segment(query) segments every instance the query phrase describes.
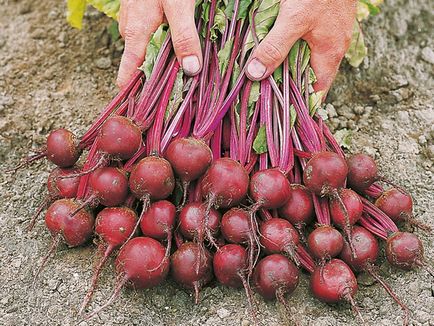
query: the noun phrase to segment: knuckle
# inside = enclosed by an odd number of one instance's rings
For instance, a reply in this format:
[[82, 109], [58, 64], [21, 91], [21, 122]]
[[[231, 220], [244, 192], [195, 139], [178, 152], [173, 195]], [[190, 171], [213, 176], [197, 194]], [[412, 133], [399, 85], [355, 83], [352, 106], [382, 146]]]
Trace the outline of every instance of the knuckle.
[[173, 44], [179, 53], [186, 53], [191, 51], [192, 49], [192, 44], [194, 43], [195, 39], [194, 35], [193, 34], [186, 31], [182, 31], [174, 35]]
[[264, 44], [263, 42], [261, 53], [260, 52], [261, 59], [267, 63], [277, 63], [281, 61], [284, 57], [284, 52], [283, 54], [282, 48], [278, 43], [272, 42], [265, 42]]

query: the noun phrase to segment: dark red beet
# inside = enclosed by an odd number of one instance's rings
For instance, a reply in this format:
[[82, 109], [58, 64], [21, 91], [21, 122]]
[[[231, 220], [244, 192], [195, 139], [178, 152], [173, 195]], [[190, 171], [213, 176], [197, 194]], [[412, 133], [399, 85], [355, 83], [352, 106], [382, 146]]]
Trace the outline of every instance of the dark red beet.
[[239, 208], [232, 208], [224, 214], [221, 221], [221, 226], [220, 226], [222, 234], [226, 241], [237, 244], [243, 244], [248, 243], [252, 231], [249, 224], [250, 214], [246, 210]]
[[[195, 292], [195, 303], [199, 303], [199, 290], [205, 285], [211, 281], [212, 277], [212, 256], [207, 250], [199, 247], [199, 245], [191, 242], [184, 242], [171, 257], [171, 272], [173, 277], [176, 282], [189, 289], [193, 289]], [[204, 254], [199, 254], [204, 249]]]
[[161, 240], [166, 239], [170, 233], [171, 234], [175, 222], [176, 212], [176, 207], [170, 202], [166, 200], [163, 200], [152, 203], [149, 208], [144, 214], [140, 223], [140, 227], [144, 235], [150, 237]]
[[263, 297], [268, 300], [276, 298], [280, 300], [285, 305], [284, 295], [292, 293], [296, 288], [299, 282], [300, 270], [287, 258], [280, 254], [273, 254], [263, 258], [263, 259], [259, 261], [253, 272], [253, 283], [255, 291], [259, 293]]
[[115, 159], [126, 160], [132, 157], [138, 150], [142, 141], [142, 136], [140, 128], [127, 117], [115, 115], [107, 119], [102, 126], [99, 133], [98, 143], [99, 149], [103, 152], [108, 154]]
[[411, 270], [426, 265], [424, 261], [424, 251], [422, 243], [418, 237], [414, 234], [406, 232], [396, 232], [388, 237], [386, 247], [386, 255], [388, 262], [393, 266], [405, 270]]
[[344, 245], [344, 240], [340, 232], [331, 226], [327, 225], [322, 225], [317, 228], [310, 233], [308, 237], [308, 245], [310, 252], [314, 257], [318, 259], [323, 260], [329, 259], [337, 256], [341, 251]]
[[172, 168], [169, 162], [163, 158], [152, 156], [148, 156], [139, 161], [133, 168], [129, 180], [129, 185], [132, 192], [138, 199], [159, 200], [167, 198], [172, 192], [175, 185], [175, 181]]
[[433, 230], [430, 226], [423, 223], [415, 219], [413, 213], [413, 201], [411, 196], [403, 190], [398, 188], [390, 188], [382, 193], [380, 197], [376, 200], [375, 205], [395, 222], [397, 223], [401, 222], [405, 222], [411, 225], [415, 226], [424, 231], [430, 232]]
[[255, 173], [251, 178], [249, 188], [250, 197], [255, 201], [257, 206], [266, 209], [273, 209], [281, 207], [287, 202], [290, 197], [290, 184], [287, 178], [283, 173], [276, 169], [268, 169], [264, 170], [261, 170]]
[[408, 325], [409, 313], [408, 307], [404, 304], [401, 301], [390, 287], [378, 274], [376, 270], [375, 261], [377, 260], [379, 252], [379, 247], [377, 239], [375, 238], [373, 234], [363, 227], [359, 226], [354, 226], [352, 236], [353, 245], [356, 253], [356, 258], [353, 257], [350, 246], [346, 243], [345, 243], [342, 251], [340, 257], [343, 261], [351, 267], [354, 271], [359, 272], [364, 271], [370, 274], [386, 291], [393, 299], [404, 311], [404, 325]]
[[169, 262], [164, 260], [166, 250], [158, 241], [148, 237], [136, 237], [127, 242], [121, 249], [116, 259], [115, 264], [118, 277], [117, 278], [113, 293], [106, 303], [87, 316], [86, 319], [88, 319], [95, 315], [108, 306], [118, 297], [123, 287], [127, 284], [136, 289], [142, 289], [155, 287], [164, 281], [169, 271]]
[[78, 143], [74, 134], [66, 129], [58, 129], [51, 132], [48, 137], [46, 143], [46, 151], [47, 159], [56, 165], [63, 168], [68, 167], [72, 167], [77, 161], [81, 155], [81, 151], [78, 147]]
[[374, 182], [378, 180], [378, 169], [376, 163], [373, 158], [368, 155], [359, 153], [351, 156], [347, 158], [348, 172], [347, 182], [349, 187], [359, 192], [362, 192], [371, 186]]
[[35, 280], [36, 280], [50, 257], [56, 250], [60, 242], [62, 241], [70, 247], [76, 247], [85, 243], [92, 235], [94, 223], [94, 218], [92, 214], [86, 210], [81, 210], [73, 216], [72, 213], [80, 206], [71, 199], [59, 199], [50, 205], [45, 215], [45, 223], [52, 236], [52, 241], [50, 247], [39, 268], [35, 275]]
[[348, 173], [348, 167], [344, 158], [333, 152], [320, 152], [313, 155], [312, 158], [308, 161], [303, 173], [303, 181], [305, 186], [311, 191], [318, 195], [325, 195], [330, 194], [335, 190], [343, 187]]
[[248, 257], [247, 252], [242, 246], [235, 244], [228, 244], [221, 247], [214, 255], [213, 260], [214, 274], [219, 282], [224, 285], [230, 287], [239, 288], [243, 287], [245, 280], [245, 275], [247, 268], [247, 263]]
[[333, 223], [342, 229], [344, 229], [353, 225], [359, 220], [363, 211], [363, 205], [357, 193], [350, 189], [342, 188], [338, 190], [338, 196], [332, 196], [330, 202], [330, 213]]
[[77, 193], [79, 181], [79, 177], [70, 178], [64, 179], [60, 177], [66, 176], [78, 173], [78, 168], [55, 168], [50, 174], [47, 181], [48, 194], [41, 204], [40, 204], [35, 213], [32, 217], [26, 229], [28, 231], [32, 230], [40, 213], [53, 201], [57, 199], [66, 198], [75, 198]]
[[295, 249], [299, 242], [299, 237], [297, 232], [295, 228], [286, 220], [278, 218], [273, 218], [264, 222], [260, 227], [260, 244], [264, 247], [264, 251], [268, 254], [277, 253], [284, 253], [288, 255], [297, 265], [299, 265], [299, 261], [295, 252]]
[[358, 289], [356, 278], [348, 265], [341, 260], [337, 259], [333, 259], [321, 266], [322, 267], [317, 267], [311, 275], [310, 281], [310, 285], [313, 295], [320, 300], [327, 303], [336, 303], [345, 300], [352, 301]]
[[84, 299], [79, 312], [81, 314], [91, 299], [95, 290], [100, 273], [112, 252], [123, 244], [127, 240], [134, 230], [137, 219], [137, 215], [132, 209], [125, 207], [108, 207], [99, 212], [95, 221], [95, 233], [101, 241], [98, 247], [101, 256], [96, 265], [92, 278], [91, 285]]
[[220, 158], [213, 162], [205, 174], [201, 183], [201, 191], [206, 200], [213, 206], [226, 208], [234, 206], [240, 203], [246, 197], [249, 184], [249, 177], [245, 169], [236, 161], [229, 158]]
[[346, 263], [355, 271], [359, 272], [365, 270], [368, 264], [374, 264], [378, 257], [379, 251], [379, 247], [377, 239], [369, 231], [364, 228], [360, 226], [354, 226], [352, 232], [352, 238], [353, 244], [356, 254], [356, 258], [353, 257], [350, 247], [346, 242], [339, 257]]
[[91, 190], [92, 196], [94, 196], [99, 203], [105, 206], [116, 206], [124, 203], [128, 194], [128, 180], [125, 172], [115, 167], [102, 167], [94, 171], [89, 178], [89, 187]]
[[279, 209], [279, 216], [287, 220], [295, 226], [300, 225], [306, 225], [312, 222], [314, 215], [314, 207], [312, 199], [312, 195], [308, 189], [302, 185], [297, 184], [293, 184], [289, 186], [291, 188], [289, 200]]
[[190, 182], [197, 179], [206, 172], [212, 161], [212, 153], [208, 145], [200, 139], [193, 138], [180, 138], [176, 139], [170, 143], [166, 151], [165, 156], [172, 166], [175, 173], [183, 182]]

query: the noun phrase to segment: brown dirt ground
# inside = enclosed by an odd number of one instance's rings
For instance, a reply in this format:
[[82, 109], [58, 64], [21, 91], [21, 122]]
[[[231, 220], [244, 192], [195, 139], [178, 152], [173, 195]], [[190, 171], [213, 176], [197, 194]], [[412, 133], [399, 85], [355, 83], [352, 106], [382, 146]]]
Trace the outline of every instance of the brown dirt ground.
[[[353, 131], [352, 152], [359, 150], [375, 155], [381, 165], [382, 173], [406, 187], [414, 196], [416, 217], [433, 226], [434, 189], [433, 180], [434, 139], [433, 78], [434, 53], [432, 8], [427, 0], [391, 0], [384, 6], [382, 14], [370, 20], [365, 30], [369, 48], [369, 56], [358, 70], [344, 64], [326, 106], [330, 124], [336, 130], [347, 128]], [[107, 33], [108, 19], [93, 11], [86, 14], [84, 31], [72, 30], [65, 22], [63, 1], [1, 0], [0, 26], [0, 171], [12, 165], [31, 148], [40, 146], [51, 129], [64, 126], [80, 134], [116, 91], [114, 81], [122, 47], [121, 42], [112, 43]], [[44, 183], [50, 169], [46, 162], [12, 175], [2, 173], [0, 179], [0, 325], [74, 325], [80, 322], [75, 315], [91, 275], [94, 246], [69, 250], [61, 248], [36, 285], [32, 287], [32, 274], [48, 246], [50, 238], [41, 220], [30, 234], [23, 233], [23, 228], [44, 194]], [[249, 325], [249, 318], [243, 292], [216, 286], [206, 288], [202, 293], [202, 303], [194, 306], [191, 295], [169, 281], [156, 289], [141, 291], [125, 290], [119, 300], [96, 318], [80, 325]], [[392, 269], [380, 258], [380, 272], [412, 310], [411, 321], [412, 325], [434, 325], [434, 282], [425, 271], [402, 272]], [[348, 305], [325, 305], [312, 298], [308, 290], [308, 278], [304, 276], [298, 289], [288, 300], [294, 318], [302, 325], [353, 325], [358, 324]], [[366, 276], [361, 275], [357, 301], [368, 324], [397, 325], [401, 323], [401, 311], [383, 291]], [[281, 325], [287, 323], [281, 306], [273, 302], [265, 303], [258, 297], [260, 305], [260, 319], [263, 325]], [[113, 270], [111, 266], [105, 271], [91, 308], [95, 308], [106, 299], [113, 284]], [[433, 237], [419, 232], [426, 249], [426, 256], [434, 260]]]

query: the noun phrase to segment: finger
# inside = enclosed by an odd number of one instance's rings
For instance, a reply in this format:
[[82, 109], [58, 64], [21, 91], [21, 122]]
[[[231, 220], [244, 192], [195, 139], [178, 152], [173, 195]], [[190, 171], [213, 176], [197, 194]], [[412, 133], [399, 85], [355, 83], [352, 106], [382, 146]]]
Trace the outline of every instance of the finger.
[[[315, 37], [306, 36], [306, 39], [311, 49], [311, 58], [310, 62], [313, 70], [314, 70], [317, 80], [313, 86], [315, 91], [323, 91], [325, 96], [328, 92], [334, 80], [339, 69], [340, 64], [349, 46], [351, 39], [351, 29], [348, 29], [349, 32], [330, 35], [328, 35], [321, 33], [317, 33]], [[327, 33], [330, 33], [329, 28]], [[313, 30], [312, 34], [315, 35]]]
[[190, 76], [195, 75], [200, 72], [202, 65], [202, 54], [199, 37], [197, 31], [194, 18], [195, 2], [194, 0], [163, 0], [163, 4], [164, 12], [169, 24], [175, 53], [185, 73]]
[[299, 6], [299, 0], [288, 0], [282, 4], [274, 25], [268, 34], [253, 52], [249, 63], [246, 70], [247, 76], [252, 80], [260, 80], [269, 76], [283, 61], [287, 56], [293, 44], [307, 32], [310, 25], [310, 21], [308, 13], [303, 6]]
[[142, 64], [145, 57], [146, 48], [153, 32], [161, 25], [163, 18], [162, 10], [157, 1], [147, 1], [146, 4], [142, 1], [136, 0], [124, 0], [121, 4], [122, 11], [124, 16], [122, 17], [125, 22], [122, 27], [125, 44], [124, 51], [122, 56], [118, 74], [117, 83], [120, 88], [123, 88], [128, 82], [135, 70]]

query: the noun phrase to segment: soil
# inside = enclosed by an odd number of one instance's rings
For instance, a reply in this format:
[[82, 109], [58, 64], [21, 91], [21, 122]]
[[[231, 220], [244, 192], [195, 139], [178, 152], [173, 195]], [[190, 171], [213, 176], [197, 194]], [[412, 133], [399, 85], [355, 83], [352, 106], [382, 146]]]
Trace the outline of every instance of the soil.
[[[325, 111], [334, 130], [348, 130], [353, 134], [349, 152], [361, 151], [374, 155], [380, 164], [382, 174], [407, 188], [414, 196], [416, 217], [433, 226], [434, 189], [433, 176], [434, 143], [433, 72], [434, 58], [433, 17], [430, 2], [422, 0], [388, 0], [380, 14], [365, 23], [365, 35], [369, 49], [369, 56], [358, 70], [344, 63], [328, 99]], [[0, 24], [0, 171], [12, 166], [31, 148], [40, 147], [51, 128], [68, 127], [78, 134], [82, 133], [102, 108], [117, 91], [114, 82], [122, 48], [122, 41], [112, 42], [108, 32], [110, 20], [95, 11], [86, 13], [83, 31], [74, 30], [65, 23], [65, 1], [0, 0], [2, 10]], [[193, 305], [192, 295], [170, 281], [155, 289], [144, 291], [124, 290], [116, 303], [91, 321], [81, 322], [75, 315], [90, 279], [95, 247], [91, 245], [75, 249], [60, 248], [37, 283], [33, 283], [33, 274], [51, 239], [41, 219], [29, 235], [22, 230], [45, 194], [44, 184], [51, 167], [45, 162], [14, 174], [0, 173], [0, 325], [239, 325], [248, 326], [251, 322], [243, 292], [215, 285], [202, 290], [200, 305]], [[434, 325], [434, 281], [425, 270], [405, 272], [392, 269], [381, 257], [380, 272], [411, 310], [411, 325]], [[318, 302], [309, 294], [308, 277], [304, 275], [298, 288], [288, 300], [293, 319], [301, 325], [360, 325], [347, 304], [329, 305]], [[359, 275], [360, 289], [356, 299], [368, 324], [397, 325], [402, 323], [401, 310], [370, 277]], [[274, 302], [266, 303], [257, 296], [261, 325], [280, 325], [290, 323], [281, 305]], [[97, 307], [108, 297], [114, 282], [114, 268], [108, 267], [105, 271], [90, 309]], [[434, 245], [432, 236], [418, 232], [425, 246], [426, 256], [434, 260]]]

